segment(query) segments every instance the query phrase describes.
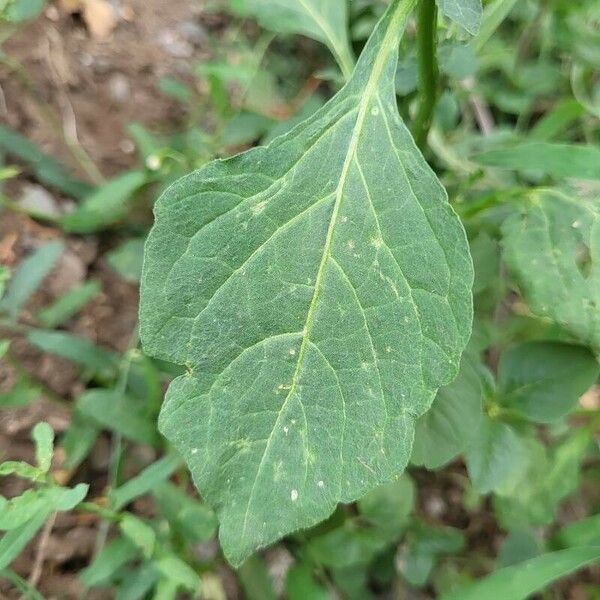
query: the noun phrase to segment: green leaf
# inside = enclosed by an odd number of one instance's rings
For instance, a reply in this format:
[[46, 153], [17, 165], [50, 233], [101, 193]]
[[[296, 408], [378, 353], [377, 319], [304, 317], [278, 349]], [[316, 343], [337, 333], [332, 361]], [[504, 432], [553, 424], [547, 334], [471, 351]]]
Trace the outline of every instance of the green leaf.
[[139, 547], [145, 557], [148, 558], [152, 556], [156, 542], [156, 535], [153, 529], [144, 521], [129, 513], [125, 513], [119, 522], [119, 527], [124, 536], [128, 538], [133, 544]]
[[32, 436], [35, 445], [36, 461], [39, 468], [42, 472], [47, 473], [50, 468], [53, 454], [54, 442], [54, 432], [51, 426], [45, 422], [40, 422], [33, 427]]
[[574, 122], [578, 120], [585, 112], [584, 107], [577, 101], [573, 99], [567, 99], [560, 102], [550, 111], [543, 116], [534, 126], [529, 133], [529, 138], [538, 141], [546, 141], [552, 139], [570, 126]]
[[569, 413], [577, 404], [579, 397], [596, 382], [600, 373], [600, 366], [592, 354], [583, 347], [555, 342], [526, 342], [510, 349], [502, 354], [499, 362], [498, 373], [499, 403], [517, 411], [532, 420], [543, 423], [548, 423], [556, 420]]
[[210, 539], [215, 534], [217, 524], [214, 512], [205, 504], [191, 497], [179, 488], [167, 483], [164, 483], [154, 488], [154, 494], [161, 514], [168, 520], [172, 527], [178, 530], [181, 535], [193, 543]]
[[43, 245], [23, 261], [11, 280], [6, 293], [0, 302], [0, 310], [7, 311], [13, 320], [17, 318], [23, 306], [40, 285], [44, 279], [50, 272], [64, 251], [64, 244], [60, 241], [56, 240]]
[[430, 410], [418, 419], [416, 427], [411, 462], [416, 465], [422, 465], [429, 469], [437, 469], [449, 462], [464, 451], [478, 431], [482, 417], [482, 386], [481, 379], [471, 360], [465, 355], [462, 360], [459, 374], [453, 382], [439, 390]]
[[470, 245], [474, 266], [475, 275], [474, 276], [473, 293], [477, 294], [486, 290], [496, 283], [499, 271], [500, 257], [498, 242], [482, 230]]
[[549, 584], [585, 566], [594, 562], [600, 558], [600, 546], [573, 548], [545, 554], [522, 563], [501, 569], [469, 586], [442, 596], [439, 600], [515, 600], [524, 600], [534, 593], [542, 590]]
[[512, 481], [522, 473], [525, 462], [525, 448], [520, 438], [509, 425], [486, 416], [481, 422], [473, 440], [467, 449], [466, 456], [468, 472], [474, 486], [479, 493], [486, 493], [497, 490], [502, 486]]
[[273, 583], [269, 576], [264, 560], [259, 555], [254, 555], [247, 560], [238, 570], [237, 574], [244, 591], [244, 597], [248, 600], [276, 600], [277, 596], [273, 589]]
[[498, 555], [497, 568], [505, 567], [513, 565], [535, 557], [540, 554], [540, 543], [531, 530], [518, 530], [510, 532], [503, 542]]
[[402, 473], [410, 454], [415, 418], [428, 409], [439, 387], [452, 381], [470, 333], [472, 266], [463, 228], [448, 204], [445, 192], [425, 162], [397, 113], [394, 83], [399, 39], [414, 0], [394, 1], [371, 37], [349, 83], [326, 105], [284, 137], [228, 160], [213, 162], [174, 185], [156, 204], [156, 222], [146, 245], [141, 304], [141, 334], [147, 353], [188, 366], [189, 373], [171, 383], [158, 426], [183, 454], [204, 497], [219, 510], [221, 544], [228, 559], [237, 566], [254, 551], [299, 528], [308, 527], [330, 515], [338, 502], [350, 502]]
[[439, 555], [459, 552], [465, 544], [462, 534], [456, 529], [449, 527], [433, 527], [417, 522], [413, 527], [404, 550], [400, 555], [399, 568], [402, 574], [410, 584], [416, 587], [422, 587], [427, 581]]
[[77, 409], [83, 415], [91, 419], [104, 428], [115, 431], [132, 440], [144, 444], [155, 445], [157, 441], [157, 435], [154, 424], [149, 415], [144, 413], [142, 404], [114, 390], [106, 389], [93, 389], [83, 393], [77, 400]]
[[7, 461], [0, 464], [0, 476], [15, 475], [19, 477], [35, 481], [39, 479], [43, 476], [42, 472], [36, 467], [24, 462], [18, 461]]
[[201, 587], [201, 582], [199, 577], [191, 567], [175, 555], [169, 555], [154, 562], [154, 564], [159, 571], [166, 578], [187, 590], [199, 594]]
[[41, 394], [41, 389], [30, 381], [26, 375], [20, 374], [19, 373], [17, 383], [8, 391], [0, 394], [0, 409], [25, 406], [38, 399]]
[[113, 250], [106, 254], [106, 261], [111, 268], [127, 281], [134, 283], [139, 283], [141, 277], [144, 246], [145, 240], [141, 238], [139, 239], [131, 239], [126, 241]]
[[324, 586], [318, 583], [313, 575], [312, 570], [307, 563], [296, 563], [290, 569], [287, 574], [285, 591], [288, 600], [331, 600], [332, 597]]
[[[5, 127], [0, 126], [0, 150], [28, 164], [37, 180], [42, 183], [53, 187], [69, 196], [79, 199], [90, 193], [93, 188], [88, 183], [77, 180], [69, 174], [68, 169], [51, 157], [39, 150], [37, 146], [21, 135]], [[20, 5], [26, 4], [28, 0], [21, 0]], [[33, 0], [33, 5], [39, 0]]]
[[584, 546], [600, 546], [600, 513], [570, 524], [562, 528], [552, 539], [552, 543], [561, 547]]
[[378, 487], [359, 500], [358, 505], [361, 515], [368, 521], [393, 537], [401, 532], [406, 525], [414, 505], [415, 493], [413, 481], [404, 473], [399, 480]]
[[154, 586], [159, 578], [159, 574], [155, 568], [151, 563], [143, 563], [136, 570], [127, 574], [116, 590], [116, 595], [115, 600], [142, 600], [148, 597], [148, 594]]
[[139, 556], [139, 549], [128, 539], [124, 537], [120, 537], [109, 543], [94, 559], [91, 564], [80, 572], [79, 576], [82, 583], [87, 587], [92, 587], [102, 585], [109, 581], [114, 574], [123, 566], [134, 559]]
[[111, 351], [98, 347], [88, 340], [67, 333], [56, 331], [32, 330], [27, 333], [27, 340], [32, 344], [42, 350], [59, 356], [83, 367], [87, 368], [103, 377], [110, 377], [115, 375], [118, 364], [118, 355]]
[[49, 306], [39, 311], [38, 316], [39, 321], [47, 328], [54, 328], [64, 323], [83, 308], [88, 302], [98, 295], [101, 289], [101, 284], [97, 281], [88, 281], [73, 288]]
[[68, 470], [73, 470], [88, 456], [99, 434], [99, 429], [97, 425], [76, 412], [74, 412], [70, 426], [62, 438], [60, 444], [66, 455], [61, 468]]
[[[377, 529], [360, 527], [351, 521], [346, 521], [343, 525], [324, 534], [309, 540], [305, 547], [308, 556], [312, 561], [327, 567], [336, 569], [353, 566], [369, 564], [373, 558], [388, 546], [390, 542], [389, 536]], [[343, 547], [343, 552], [339, 551]]]
[[9, 268], [3, 265], [0, 265], [0, 307], [2, 303], [1, 302], [4, 296], [6, 289], [7, 284], [11, 277], [11, 272]]
[[178, 455], [174, 454], [168, 454], [146, 468], [136, 476], [117, 488], [110, 491], [110, 498], [113, 508], [118, 511], [135, 499], [153, 490], [159, 483], [163, 483], [181, 464], [181, 459]]
[[47, 495], [49, 504], [54, 511], [58, 511], [65, 512], [71, 510], [81, 502], [82, 502], [88, 492], [89, 484], [79, 483], [73, 488], [52, 487], [47, 490]]
[[36, 18], [41, 12], [43, 8], [45, 0], [5, 0], [4, 6], [0, 5], [0, 20], [5, 20], [13, 23], [17, 23]]
[[48, 511], [46, 499], [42, 491], [29, 489], [25, 491], [20, 495], [7, 500], [0, 496], [0, 530], [7, 531], [16, 529], [39, 514], [47, 515]]
[[471, 45], [478, 54], [502, 22], [508, 15], [519, 0], [493, 0], [487, 3], [481, 19], [481, 23], [478, 35], [471, 41]]
[[56, 486], [28, 490], [6, 502], [0, 495], [0, 530], [13, 530], [40, 514], [47, 515], [55, 511], [68, 511], [75, 507], [87, 495], [88, 485], [82, 483], [72, 488], [64, 488]]
[[549, 451], [535, 439], [528, 440], [525, 449], [525, 457], [522, 462], [525, 468], [521, 470], [519, 477], [511, 479], [511, 485], [499, 490], [494, 499], [494, 505], [498, 520], [502, 527], [511, 530], [549, 524], [554, 520], [559, 504], [578, 489], [580, 480], [580, 466], [590, 441], [590, 432], [584, 428], [573, 432], [568, 438], [555, 448]]
[[492, 150], [475, 156], [471, 159], [482, 165], [522, 171], [538, 170], [554, 178], [560, 179], [565, 178], [600, 179], [600, 149], [592, 145], [574, 145], [544, 142], [526, 142], [513, 147]]
[[600, 261], [598, 240], [600, 233], [600, 203], [598, 198], [572, 197], [556, 190], [540, 190], [529, 193], [529, 202], [520, 209], [519, 213], [508, 219], [503, 226], [504, 260], [518, 282], [521, 290], [532, 312], [541, 317], [550, 318], [593, 349], [596, 353], [600, 352]]
[[475, 35], [479, 32], [482, 15], [482, 5], [481, 0], [436, 0], [440, 10], [443, 14], [460, 25], [471, 34]]
[[335, 57], [347, 78], [350, 74], [354, 63], [353, 55], [348, 38], [347, 9], [347, 0], [236, 0], [235, 5], [242, 13], [249, 14], [257, 18], [262, 26], [278, 33], [289, 34], [300, 34], [310, 37], [327, 45]]
[[0, 573], [0, 580], [4, 578], [10, 582], [17, 590], [23, 594], [21, 597], [30, 600], [45, 600], [43, 596], [26, 580], [21, 577], [13, 571], [9, 569], [3, 569]]
[[0, 570], [8, 567], [11, 563], [21, 552], [30, 540], [35, 536], [37, 532], [43, 525], [49, 513], [39, 513], [33, 518], [17, 528], [10, 531], [4, 535], [0, 541]]
[[62, 227], [69, 233], [90, 233], [102, 230], [124, 218], [130, 209], [129, 201], [136, 191], [148, 182], [148, 176], [146, 172], [140, 171], [130, 171], [118, 176], [104, 184], [87, 197], [81, 205], [77, 207], [75, 211], [64, 216], [61, 220]]

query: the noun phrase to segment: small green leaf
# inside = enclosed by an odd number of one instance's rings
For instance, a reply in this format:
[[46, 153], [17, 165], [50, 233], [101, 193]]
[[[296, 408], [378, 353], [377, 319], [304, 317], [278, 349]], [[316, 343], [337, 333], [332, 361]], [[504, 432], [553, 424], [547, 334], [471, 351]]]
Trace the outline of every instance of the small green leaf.
[[[308, 556], [314, 562], [323, 566], [336, 569], [366, 565], [372, 561], [374, 557], [389, 545], [390, 541], [389, 535], [382, 533], [379, 529], [360, 527], [351, 521], [346, 521], [343, 525], [324, 534], [309, 540], [305, 547]], [[339, 550], [343, 548], [343, 553]]]
[[[507, 220], [503, 227], [504, 260], [516, 278], [523, 294], [533, 313], [553, 320], [595, 351], [600, 354], [600, 242], [600, 203], [597, 198], [573, 197], [556, 190], [540, 190], [530, 193], [529, 200], [517, 214]], [[572, 159], [568, 157], [563, 160], [567, 163]]]
[[552, 139], [565, 130], [570, 125], [585, 113], [585, 108], [577, 101], [573, 99], [567, 99], [560, 102], [550, 111], [545, 114], [534, 126], [529, 133], [529, 138], [538, 141], [547, 141]]
[[46, 492], [50, 503], [54, 511], [66, 512], [71, 510], [84, 500], [88, 492], [89, 486], [88, 484], [80, 483], [72, 488], [65, 488], [59, 487], [51, 488]]
[[479, 53], [499, 26], [513, 9], [518, 0], [492, 0], [487, 3], [482, 16], [478, 35], [470, 42], [476, 53]]
[[154, 488], [154, 493], [160, 512], [170, 522], [172, 527], [177, 529], [191, 543], [208, 540], [213, 537], [216, 531], [217, 523], [215, 515], [211, 508], [205, 504], [191, 497], [182, 490], [168, 483], [164, 483]]
[[119, 527], [122, 533], [135, 545], [139, 547], [145, 557], [150, 558], [153, 554], [156, 542], [156, 535], [153, 529], [144, 521], [129, 513], [125, 513], [119, 522]]
[[520, 438], [509, 425], [486, 416], [482, 421], [473, 439], [466, 452], [467, 465], [470, 478], [478, 492], [483, 493], [494, 491], [511, 482], [522, 473], [525, 463], [525, 448]]
[[552, 539], [552, 544], [562, 548], [576, 546], [600, 546], [600, 513], [572, 523], [559, 530]]
[[115, 431], [132, 440], [144, 444], [154, 445], [157, 441], [157, 435], [155, 427], [150, 415], [146, 414], [141, 403], [114, 390], [104, 389], [94, 389], [84, 392], [77, 400], [77, 409], [83, 415], [91, 419], [104, 428]]
[[47, 512], [41, 512], [21, 526], [6, 533], [0, 541], [0, 571], [9, 566], [14, 559], [20, 554], [29, 541], [33, 538], [44, 523], [49, 513]]
[[118, 355], [114, 352], [102, 348], [83, 338], [59, 331], [32, 330], [27, 333], [27, 339], [30, 343], [44, 351], [54, 354], [89, 369], [101, 376], [107, 378], [115, 375], [118, 364]]
[[16, 320], [22, 308], [30, 297], [38, 288], [44, 279], [50, 272], [64, 251], [65, 245], [60, 241], [56, 240], [45, 244], [24, 260], [11, 279], [7, 292], [0, 302], [0, 311], [7, 311], [12, 319]]
[[2, 304], [2, 300], [4, 296], [6, 289], [7, 284], [11, 277], [11, 272], [9, 268], [3, 265], [0, 265], [0, 307]]
[[122, 567], [139, 556], [140, 552], [137, 546], [133, 544], [130, 540], [124, 537], [119, 537], [107, 544], [104, 548], [94, 559], [91, 564], [80, 572], [79, 576], [82, 583], [87, 587], [93, 587], [102, 585], [108, 582], [115, 573]]
[[510, 532], [502, 544], [499, 553], [497, 563], [497, 568], [505, 567], [520, 563], [538, 556], [541, 552], [540, 544], [534, 533], [530, 530], [517, 530]]
[[[93, 188], [88, 183], [78, 180], [71, 176], [66, 167], [48, 155], [44, 153], [33, 143], [16, 132], [0, 125], [0, 150], [26, 163], [31, 169], [36, 179], [42, 183], [53, 187], [69, 196], [78, 199], [90, 193]], [[31, 0], [20, 0], [21, 5], [27, 4]], [[31, 5], [39, 4], [39, 0], [32, 0]]]
[[501, 569], [477, 582], [469, 586], [442, 596], [439, 600], [524, 600], [536, 592], [542, 590], [549, 584], [585, 566], [594, 562], [600, 558], [600, 546], [574, 548], [548, 553], [519, 564]]
[[326, 588], [319, 584], [314, 576], [311, 567], [306, 563], [296, 563], [290, 569], [287, 574], [285, 591], [288, 600], [331, 600], [332, 597]]
[[491, 150], [471, 158], [480, 164], [487, 166], [524, 171], [538, 170], [556, 179], [569, 178], [592, 179], [600, 179], [600, 149], [591, 145], [574, 145], [544, 142], [529, 142], [520, 144], [514, 147]]
[[[479, 31], [482, 15], [482, 5], [481, 0], [436, 0], [441, 12], [450, 19], [456, 22], [472, 35], [476, 35]], [[421, 0], [424, 1], [431, 1], [429, 0]]]
[[73, 415], [72, 421], [67, 431], [63, 436], [60, 444], [66, 455], [62, 465], [63, 469], [71, 470], [76, 468], [88, 455], [92, 448], [99, 434], [99, 427], [90, 420], [75, 412]]
[[289, 34], [303, 34], [327, 45], [339, 63], [346, 77], [350, 75], [354, 61], [353, 55], [348, 39], [347, 0], [237, 0], [234, 4], [238, 10], [245, 14], [251, 15], [258, 19], [262, 26], [278, 33]]
[[500, 254], [498, 242], [491, 237], [488, 233], [482, 230], [470, 245], [471, 253], [473, 258], [475, 274], [474, 278], [473, 291], [475, 295], [486, 290], [495, 283], [498, 276], [500, 263]]
[[168, 454], [146, 468], [136, 476], [117, 488], [110, 491], [110, 498], [112, 505], [115, 510], [120, 510], [134, 499], [147, 493], [155, 489], [157, 485], [162, 483], [181, 465], [182, 461], [180, 457], [174, 454]]
[[40, 422], [33, 427], [32, 436], [35, 445], [36, 461], [39, 468], [42, 472], [47, 473], [50, 468], [53, 454], [54, 444], [54, 432], [51, 426], [45, 422]]
[[68, 233], [90, 233], [102, 230], [124, 218], [128, 213], [130, 206], [129, 202], [134, 193], [148, 181], [148, 175], [142, 171], [130, 171], [118, 176], [104, 184], [87, 197], [81, 205], [72, 212], [63, 217], [61, 221], [62, 226]]
[[439, 556], [445, 554], [456, 553], [464, 547], [464, 536], [456, 529], [449, 527], [432, 527], [416, 521], [407, 539], [407, 544], [400, 556], [399, 567], [401, 573], [412, 586], [421, 587], [425, 585]]
[[451, 384], [440, 389], [429, 411], [418, 419], [416, 429], [411, 462], [416, 465], [422, 465], [429, 469], [437, 469], [453, 459], [466, 449], [479, 429], [482, 418], [482, 387], [481, 378], [469, 357], [464, 354], [458, 376]]
[[445, 192], [419, 152], [397, 112], [395, 76], [400, 38], [415, 0], [395, 0], [375, 29], [348, 84], [320, 110], [274, 142], [224, 161], [213, 162], [171, 187], [155, 206], [156, 222], [147, 241], [141, 292], [141, 336], [147, 353], [188, 366], [189, 373], [171, 383], [158, 425], [184, 456], [203, 497], [219, 510], [221, 544], [228, 561], [237, 566], [254, 551], [295, 530], [313, 525], [330, 515], [339, 502], [353, 502], [378, 485], [395, 479], [403, 470], [410, 455], [415, 420], [429, 408], [438, 388], [454, 379], [472, 326], [472, 266], [463, 228], [448, 203]]
[[273, 589], [273, 583], [268, 573], [264, 560], [258, 554], [251, 557], [238, 569], [237, 574], [243, 589], [246, 600], [276, 600], [277, 596]]
[[530, 419], [538, 422], [547, 423], [558, 419], [569, 413], [576, 406], [579, 397], [596, 382], [600, 373], [600, 366], [592, 354], [583, 347], [555, 342], [526, 342], [510, 349], [501, 355], [498, 371], [499, 402], [503, 405], [516, 410]]
[[17, 529], [30, 520], [40, 514], [47, 515], [48, 511], [47, 501], [42, 491], [29, 489], [25, 491], [20, 495], [7, 500], [0, 496], [0, 530], [7, 531]]
[[0, 464], [0, 476], [15, 475], [19, 477], [36, 481], [44, 474], [38, 468], [24, 462], [12, 461], [7, 461]]
[[22, 407], [27, 405], [36, 400], [40, 397], [41, 393], [40, 387], [30, 381], [26, 375], [21, 374], [12, 388], [4, 393], [0, 393], [0, 408]]
[[40, 322], [47, 328], [54, 328], [64, 323], [79, 311], [101, 291], [101, 284], [97, 281], [88, 281], [72, 289], [49, 306], [39, 311], [37, 316]]
[[141, 277], [144, 247], [145, 240], [141, 238], [139, 239], [131, 239], [126, 241], [110, 252], [106, 256], [106, 261], [111, 268], [127, 281], [134, 283], [139, 283]]
[[580, 466], [590, 442], [590, 431], [585, 429], [577, 429], [555, 448], [549, 451], [541, 443], [534, 439], [527, 440], [520, 476], [512, 480], [512, 485], [499, 490], [494, 499], [494, 505], [498, 520], [502, 527], [511, 530], [550, 524], [554, 519], [560, 503], [577, 490], [580, 482]]
[[4, 578], [14, 585], [16, 590], [20, 591], [23, 594], [22, 597], [28, 600], [45, 600], [43, 596], [26, 580], [13, 571], [6, 568], [0, 571], [0, 580]]
[[154, 566], [150, 563], [146, 562], [141, 564], [139, 568], [135, 569], [133, 572], [129, 572], [123, 579], [116, 590], [116, 595], [115, 600], [142, 600], [148, 597], [148, 594], [154, 586], [159, 578], [159, 574]]
[[174, 555], [168, 555], [158, 560], [154, 563], [159, 572], [167, 579], [189, 591], [199, 595], [201, 588], [201, 582], [199, 577], [193, 569], [178, 557]]
[[358, 507], [361, 514], [368, 521], [393, 537], [399, 534], [406, 525], [414, 505], [415, 493], [413, 481], [404, 473], [398, 481], [382, 485], [370, 492], [358, 501]]

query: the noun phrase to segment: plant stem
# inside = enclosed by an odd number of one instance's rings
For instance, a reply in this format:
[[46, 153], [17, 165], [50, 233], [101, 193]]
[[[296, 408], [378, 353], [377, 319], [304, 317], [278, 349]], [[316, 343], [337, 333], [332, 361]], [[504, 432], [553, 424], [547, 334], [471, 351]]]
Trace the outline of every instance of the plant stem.
[[438, 93], [438, 69], [436, 53], [437, 39], [437, 8], [435, 0], [420, 0], [417, 11], [417, 35], [419, 91], [420, 97], [418, 110], [413, 125], [413, 134], [417, 145], [421, 150], [425, 147], [428, 134], [432, 121]]

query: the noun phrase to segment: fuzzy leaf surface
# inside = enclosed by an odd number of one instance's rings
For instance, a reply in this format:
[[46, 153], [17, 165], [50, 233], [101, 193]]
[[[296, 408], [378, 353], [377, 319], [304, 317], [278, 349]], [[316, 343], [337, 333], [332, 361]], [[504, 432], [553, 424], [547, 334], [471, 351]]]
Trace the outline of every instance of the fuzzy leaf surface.
[[147, 242], [142, 284], [141, 335], [148, 353], [188, 366], [188, 373], [172, 382], [161, 413], [159, 427], [185, 457], [201, 494], [218, 512], [221, 544], [228, 559], [236, 566], [258, 548], [327, 517], [339, 502], [352, 502], [376, 486], [399, 477], [410, 456], [416, 418], [429, 408], [437, 389], [454, 378], [471, 329], [473, 271], [463, 227], [447, 202], [446, 193], [417, 149], [397, 112], [394, 86], [398, 44], [414, 0], [394, 1], [370, 38], [351, 80], [334, 98], [303, 123], [270, 144], [223, 161], [213, 162], [175, 184], [157, 201], [156, 222]]

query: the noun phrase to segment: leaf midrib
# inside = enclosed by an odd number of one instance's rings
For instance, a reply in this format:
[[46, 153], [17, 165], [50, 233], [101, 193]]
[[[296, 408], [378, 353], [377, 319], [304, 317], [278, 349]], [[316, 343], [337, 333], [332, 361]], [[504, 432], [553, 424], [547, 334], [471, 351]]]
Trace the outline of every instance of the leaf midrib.
[[325, 241], [323, 255], [318, 268], [313, 295], [308, 310], [297, 361], [290, 388], [283, 402], [264, 449], [249, 496], [243, 523], [241, 537], [245, 537], [248, 519], [257, 483], [261, 473], [274, 433], [277, 429], [281, 418], [290, 399], [295, 392], [298, 382], [306, 350], [310, 340], [310, 335], [314, 322], [316, 309], [320, 298], [323, 280], [328, 262], [331, 256], [331, 249], [338, 217], [343, 202], [344, 192], [350, 167], [356, 154], [369, 104], [375, 93], [387, 58], [392, 49], [400, 24], [410, 11], [415, 1], [406, 0], [398, 4], [389, 23], [360, 103], [356, 122], [352, 134], [336, 191], [336, 197], [331, 216]]

